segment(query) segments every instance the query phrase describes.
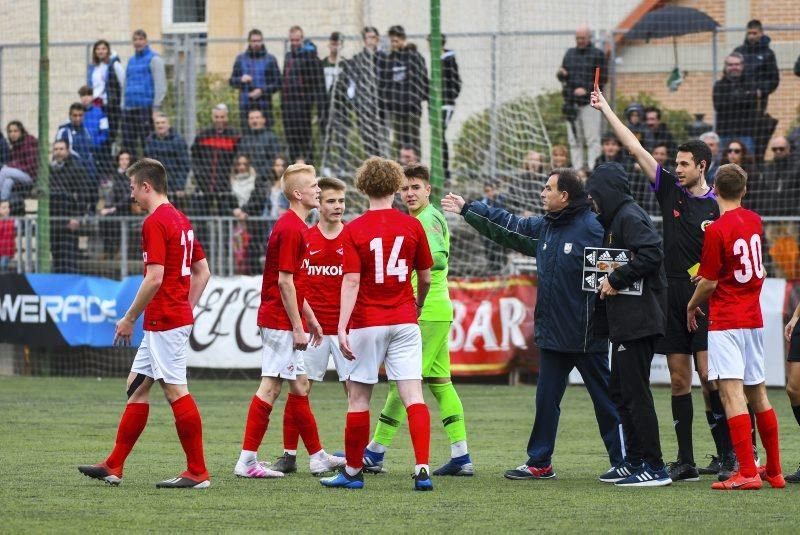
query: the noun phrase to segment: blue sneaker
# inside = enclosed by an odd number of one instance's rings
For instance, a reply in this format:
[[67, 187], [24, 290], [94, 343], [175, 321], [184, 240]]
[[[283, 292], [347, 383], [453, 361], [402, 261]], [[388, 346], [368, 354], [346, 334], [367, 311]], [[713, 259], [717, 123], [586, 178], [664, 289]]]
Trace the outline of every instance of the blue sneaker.
[[672, 481], [667, 472], [665, 466], [658, 470], [653, 469], [648, 463], [644, 462], [638, 470], [631, 475], [624, 479], [617, 481], [614, 485], [622, 487], [658, 487], [670, 485]]
[[465, 454], [465, 455], [451, 459], [445, 464], [433, 472], [433, 475], [440, 476], [474, 476], [474, 467], [471, 461], [469, 454]]
[[606, 483], [615, 483], [624, 479], [632, 475], [639, 470], [642, 466], [633, 466], [626, 460], [620, 464], [613, 467], [605, 473], [598, 477], [599, 481]]
[[415, 491], [433, 491], [433, 485], [428, 473], [428, 471], [424, 468], [422, 468], [419, 473], [413, 476], [414, 481], [415, 479], [414, 488]]
[[351, 476], [346, 472], [345, 468], [341, 468], [339, 472], [334, 476], [321, 479], [320, 482], [323, 486], [331, 488], [362, 489], [364, 486], [363, 474], [360, 470], [356, 475]]
[[384, 457], [384, 453], [377, 453], [365, 447], [363, 459], [363, 471], [375, 474], [381, 473], [386, 471], [383, 467]]

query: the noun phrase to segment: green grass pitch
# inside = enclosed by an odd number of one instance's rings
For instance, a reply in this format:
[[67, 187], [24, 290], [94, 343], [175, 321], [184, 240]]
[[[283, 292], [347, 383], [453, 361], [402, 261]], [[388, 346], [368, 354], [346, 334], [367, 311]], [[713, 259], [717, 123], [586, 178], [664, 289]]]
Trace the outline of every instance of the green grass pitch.
[[[366, 476], [365, 490], [324, 489], [308, 472], [307, 456], [302, 451], [298, 458], [300, 472], [279, 480], [241, 480], [231, 474], [239, 452], [248, 403], [257, 385], [251, 381], [195, 381], [190, 385], [203, 415], [207, 463], [212, 475], [212, 488], [204, 491], [156, 490], [153, 483], [182, 472], [184, 460], [169, 407], [155, 389], [149, 423], [127, 463], [122, 485], [114, 488], [78, 474], [76, 465], [101, 461], [110, 449], [125, 396], [122, 379], [52, 378], [1, 378], [0, 389], [0, 531], [5, 533], [74, 532], [236, 532], [251, 531], [312, 532], [421, 532], [611, 531], [615, 532], [762, 531], [797, 532], [800, 486], [751, 492], [722, 493], [710, 491], [711, 478], [654, 489], [623, 489], [599, 483], [595, 478], [608, 467], [588, 396], [582, 387], [569, 387], [564, 401], [554, 465], [558, 479], [546, 481], [507, 481], [501, 473], [526, 461], [525, 448], [533, 417], [534, 387], [462, 385], [458, 388], [465, 406], [470, 446], [477, 472], [474, 478], [434, 478], [434, 493], [412, 492], [413, 455], [407, 431], [402, 429], [387, 456], [388, 475]], [[338, 383], [316, 384], [311, 400], [327, 451], [342, 449], [345, 402]], [[773, 390], [769, 392], [780, 419], [784, 469], [794, 471], [800, 458], [800, 434], [783, 391]], [[667, 387], [654, 389], [666, 459], [670, 460], [676, 452]], [[434, 468], [447, 459], [450, 451], [431, 396], [425, 393], [433, 411], [431, 462]], [[278, 403], [260, 453], [263, 460], [281, 454], [282, 399]], [[698, 392], [695, 396], [695, 451], [699, 462], [713, 449]], [[377, 386], [372, 406], [373, 425], [386, 393], [386, 384]]]

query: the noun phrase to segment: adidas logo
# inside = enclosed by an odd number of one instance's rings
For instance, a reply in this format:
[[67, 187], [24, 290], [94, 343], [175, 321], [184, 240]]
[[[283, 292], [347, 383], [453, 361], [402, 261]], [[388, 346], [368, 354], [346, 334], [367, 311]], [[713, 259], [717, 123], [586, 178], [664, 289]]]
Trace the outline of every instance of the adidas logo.
[[626, 351], [626, 349], [624, 345], [620, 344], [617, 351], [619, 352]]
[[588, 262], [593, 266], [597, 265], [596, 264], [596, 252], [591, 252], [585, 257]]
[[609, 251], [604, 251], [602, 255], [600, 255], [599, 260], [612, 260], [612, 256], [610, 255]]
[[614, 259], [615, 261], [620, 262], [628, 262], [628, 258], [624, 251], [617, 255]]
[[594, 275], [591, 275], [587, 277], [584, 279], [591, 288], [596, 288], [596, 284]]

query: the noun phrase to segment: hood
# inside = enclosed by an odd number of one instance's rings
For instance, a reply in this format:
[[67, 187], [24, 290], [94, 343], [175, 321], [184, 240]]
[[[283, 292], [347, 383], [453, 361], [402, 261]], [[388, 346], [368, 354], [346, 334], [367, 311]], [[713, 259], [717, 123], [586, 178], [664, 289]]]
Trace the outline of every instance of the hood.
[[634, 112], [638, 112], [640, 116], [640, 121], [644, 122], [644, 107], [640, 103], [634, 102], [627, 106], [624, 113], [626, 120], [630, 120], [630, 114]]
[[303, 44], [297, 52], [302, 53], [313, 54], [315, 57], [317, 54], [317, 49], [314, 43], [309, 39], [305, 39]]
[[758, 50], [762, 50], [768, 48], [771, 41], [770, 37], [766, 35], [762, 35], [759, 41], [755, 44], [750, 44], [746, 37], [745, 37], [743, 45], [746, 49]]
[[587, 192], [595, 202], [599, 210], [598, 219], [605, 228], [609, 227], [614, 217], [621, 206], [633, 201], [628, 176], [622, 165], [615, 162], [601, 163], [593, 172], [587, 183]]

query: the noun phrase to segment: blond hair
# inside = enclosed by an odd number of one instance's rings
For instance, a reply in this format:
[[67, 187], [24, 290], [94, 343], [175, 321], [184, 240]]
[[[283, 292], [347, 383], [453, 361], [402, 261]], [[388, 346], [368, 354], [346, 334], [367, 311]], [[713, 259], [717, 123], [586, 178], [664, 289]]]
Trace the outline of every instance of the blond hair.
[[284, 193], [290, 201], [292, 198], [292, 192], [296, 187], [297, 178], [302, 175], [309, 174], [313, 179], [316, 175], [316, 170], [312, 165], [304, 164], [292, 164], [286, 168], [281, 178], [281, 182]]

